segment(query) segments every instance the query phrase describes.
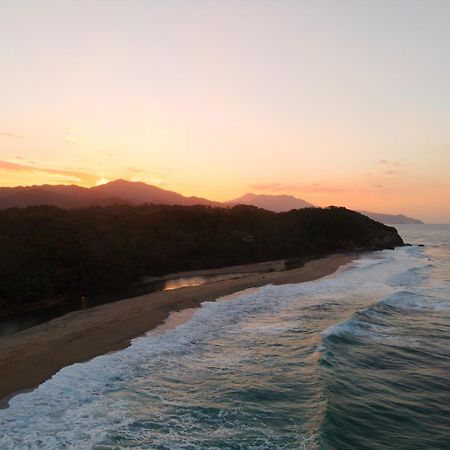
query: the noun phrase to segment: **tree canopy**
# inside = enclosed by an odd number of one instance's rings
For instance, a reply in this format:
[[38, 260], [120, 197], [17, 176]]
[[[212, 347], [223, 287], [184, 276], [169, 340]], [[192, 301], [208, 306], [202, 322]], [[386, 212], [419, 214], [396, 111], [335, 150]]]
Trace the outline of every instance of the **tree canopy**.
[[0, 302], [14, 307], [47, 298], [57, 298], [69, 295], [88, 295], [106, 293], [121, 289], [140, 280], [142, 276], [159, 275], [181, 271], [212, 268], [271, 260], [297, 258], [334, 252], [391, 247], [403, 243], [395, 230], [355, 212], [342, 208], [306, 208], [283, 213], [275, 213], [249, 206], [236, 206], [232, 208], [219, 208], [204, 206], [143, 205], [139, 206], [116, 205], [66, 210], [48, 206], [35, 206], [22, 209], [13, 208], [0, 211]]

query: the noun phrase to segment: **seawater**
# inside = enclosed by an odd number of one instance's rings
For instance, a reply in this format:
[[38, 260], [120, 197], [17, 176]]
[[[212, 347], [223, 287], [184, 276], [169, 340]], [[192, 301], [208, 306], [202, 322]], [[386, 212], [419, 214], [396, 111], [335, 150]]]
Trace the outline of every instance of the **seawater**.
[[398, 226], [405, 241], [425, 245], [400, 248], [367, 254], [331, 276], [307, 283], [276, 286], [270, 285], [204, 304], [184, 323], [161, 333], [156, 330], [134, 340], [129, 348], [65, 368], [33, 391], [15, 396], [7, 409], [0, 410], [0, 449], [283, 449], [450, 449], [450, 226]]

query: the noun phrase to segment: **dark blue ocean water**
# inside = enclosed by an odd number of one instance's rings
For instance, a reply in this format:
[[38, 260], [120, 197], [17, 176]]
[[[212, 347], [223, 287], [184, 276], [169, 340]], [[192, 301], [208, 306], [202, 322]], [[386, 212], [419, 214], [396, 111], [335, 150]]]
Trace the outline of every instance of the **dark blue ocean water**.
[[155, 331], [135, 340], [128, 349], [65, 368], [34, 391], [13, 397], [8, 409], [0, 410], [0, 449], [240, 449], [352, 449], [356, 450], [415, 449], [450, 449], [450, 226], [413, 225], [397, 227], [406, 241], [425, 244], [368, 254], [332, 276], [306, 283], [253, 289], [216, 302], [207, 302], [187, 321], [175, 328]]

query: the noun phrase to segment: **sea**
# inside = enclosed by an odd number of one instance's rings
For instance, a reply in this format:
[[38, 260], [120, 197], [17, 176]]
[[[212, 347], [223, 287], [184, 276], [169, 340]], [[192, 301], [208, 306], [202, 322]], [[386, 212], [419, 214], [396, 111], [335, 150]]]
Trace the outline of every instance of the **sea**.
[[160, 327], [134, 340], [129, 348], [64, 368], [33, 391], [14, 396], [6, 409], [0, 410], [0, 449], [212, 449], [328, 449], [333, 450], [450, 449], [450, 225], [401, 225], [396, 228], [410, 246], [365, 254], [332, 275], [306, 283], [262, 287], [241, 292], [214, 302], [204, 302], [201, 308], [189, 312], [184, 320]]

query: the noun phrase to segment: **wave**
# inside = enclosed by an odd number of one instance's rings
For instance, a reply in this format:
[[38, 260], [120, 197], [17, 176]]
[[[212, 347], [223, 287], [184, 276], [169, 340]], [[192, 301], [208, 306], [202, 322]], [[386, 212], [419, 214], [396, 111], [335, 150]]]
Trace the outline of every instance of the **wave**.
[[[0, 411], [0, 448], [165, 448], [345, 448], [345, 442], [358, 442], [360, 434], [352, 425], [380, 406], [366, 401], [363, 393], [375, 395], [378, 388], [389, 399], [388, 394], [403, 389], [400, 378], [389, 373], [384, 384], [381, 374], [405, 368], [399, 363], [406, 358], [418, 367], [426, 361], [424, 354], [413, 355], [414, 349], [401, 322], [407, 318], [409, 327], [415, 326], [416, 340], [421, 341], [419, 320], [424, 311], [437, 321], [444, 307], [440, 297], [433, 303], [416, 292], [427, 279], [421, 277], [428, 263], [421, 249], [410, 247], [393, 251], [376, 252], [351, 264], [351, 268], [336, 275], [306, 283], [277, 286], [270, 285], [214, 302], [205, 302], [189, 321], [163, 333], [152, 332], [133, 341], [127, 349], [67, 367], [32, 392], [18, 395], [11, 400], [9, 409]], [[445, 353], [439, 342], [440, 324], [435, 326], [437, 336], [431, 351], [433, 357], [444, 361]], [[354, 433], [351, 440], [335, 429], [344, 425]], [[419, 351], [430, 351], [430, 343], [422, 343]], [[410, 279], [411, 290], [405, 289], [406, 277]], [[442, 381], [439, 375], [436, 379], [440, 389]]]
[[402, 289], [357, 312], [344, 322], [334, 325], [323, 332], [319, 360], [326, 407], [319, 433], [320, 448], [337, 448], [341, 449], [364, 448], [376, 449], [397, 448], [424, 448], [443, 449], [448, 447], [447, 437], [450, 430], [450, 405], [446, 399], [450, 398], [450, 383], [448, 376], [450, 365], [449, 327], [450, 319], [450, 302], [439, 297], [428, 296], [409, 290]]

